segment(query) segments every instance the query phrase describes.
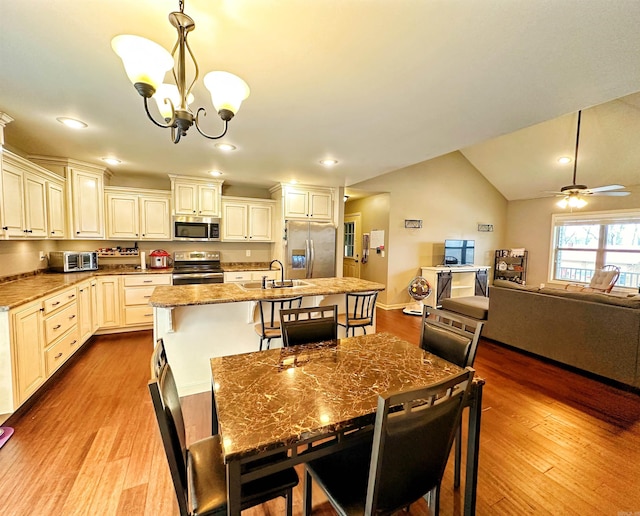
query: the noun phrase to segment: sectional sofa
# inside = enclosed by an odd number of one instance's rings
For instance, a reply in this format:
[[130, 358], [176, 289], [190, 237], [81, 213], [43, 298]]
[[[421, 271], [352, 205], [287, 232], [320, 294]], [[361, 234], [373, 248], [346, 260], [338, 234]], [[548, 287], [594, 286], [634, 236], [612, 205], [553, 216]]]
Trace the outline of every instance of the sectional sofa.
[[640, 295], [629, 295], [577, 292], [556, 288], [525, 287], [509, 282], [497, 280], [489, 290], [489, 310], [482, 336], [633, 387], [640, 388]]

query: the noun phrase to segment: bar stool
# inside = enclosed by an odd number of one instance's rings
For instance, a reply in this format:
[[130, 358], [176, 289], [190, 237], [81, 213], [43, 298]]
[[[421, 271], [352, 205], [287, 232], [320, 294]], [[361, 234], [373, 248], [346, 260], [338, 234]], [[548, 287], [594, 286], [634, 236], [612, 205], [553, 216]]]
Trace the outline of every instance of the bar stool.
[[377, 291], [369, 291], [371, 292], [353, 293], [346, 293], [346, 313], [338, 315], [338, 324], [346, 329], [345, 335], [348, 337], [350, 328], [353, 336], [355, 335], [355, 328], [359, 327], [363, 329], [364, 334], [366, 334], [366, 326], [372, 326], [373, 324], [375, 305], [378, 293]]
[[[270, 349], [270, 341], [275, 338], [281, 338], [282, 334], [280, 326], [279, 311], [287, 309], [300, 308], [302, 300], [302, 296], [297, 296], [288, 298], [272, 300], [264, 300], [258, 301], [260, 316], [260, 323], [255, 325], [254, 329], [260, 338], [260, 345], [259, 350], [262, 350], [263, 342], [266, 338], [267, 342], [266, 349]], [[265, 318], [265, 311], [267, 311], [268, 318]]]

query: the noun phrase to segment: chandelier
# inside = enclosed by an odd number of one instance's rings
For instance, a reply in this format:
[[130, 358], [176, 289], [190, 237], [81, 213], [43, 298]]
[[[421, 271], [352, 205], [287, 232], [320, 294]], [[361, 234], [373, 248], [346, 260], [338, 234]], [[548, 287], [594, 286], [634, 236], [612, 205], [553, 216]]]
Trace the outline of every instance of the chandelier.
[[[224, 124], [222, 133], [216, 136], [209, 135], [201, 129], [199, 119], [201, 113], [206, 116], [205, 108], [199, 108], [195, 115], [189, 106], [194, 100], [191, 91], [199, 76], [198, 64], [187, 40], [187, 35], [196, 27], [193, 19], [184, 13], [184, 0], [179, 0], [179, 11], [169, 13], [169, 21], [177, 30], [178, 38], [171, 53], [153, 41], [134, 35], [119, 35], [112, 39], [112, 48], [122, 60], [128, 77], [144, 101], [144, 108], [149, 119], [157, 126], [171, 129], [171, 140], [177, 144], [193, 124], [204, 137], [211, 139], [220, 139], [226, 134], [229, 122], [238, 111], [243, 100], [249, 96], [250, 91], [248, 85], [240, 78], [230, 73], [222, 71], [212, 71], [205, 75], [204, 84], [210, 93], [213, 105]], [[149, 112], [148, 99], [154, 97], [164, 122], [157, 121]], [[162, 82], [168, 69], [172, 69], [174, 84], [162, 84]], [[187, 57], [191, 61], [194, 75], [191, 81], [187, 82]]]

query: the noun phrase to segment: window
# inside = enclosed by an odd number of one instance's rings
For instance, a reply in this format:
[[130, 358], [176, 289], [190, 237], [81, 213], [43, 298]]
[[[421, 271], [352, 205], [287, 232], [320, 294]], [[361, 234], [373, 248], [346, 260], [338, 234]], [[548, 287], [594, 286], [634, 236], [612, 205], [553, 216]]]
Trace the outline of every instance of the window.
[[354, 258], [355, 246], [355, 222], [344, 222], [344, 257], [350, 258]]
[[595, 212], [583, 214], [562, 214], [552, 215], [553, 239], [550, 280], [589, 283], [594, 272], [606, 265], [617, 265], [621, 272], [616, 286], [637, 289], [640, 285], [640, 212], [614, 211], [612, 212]]

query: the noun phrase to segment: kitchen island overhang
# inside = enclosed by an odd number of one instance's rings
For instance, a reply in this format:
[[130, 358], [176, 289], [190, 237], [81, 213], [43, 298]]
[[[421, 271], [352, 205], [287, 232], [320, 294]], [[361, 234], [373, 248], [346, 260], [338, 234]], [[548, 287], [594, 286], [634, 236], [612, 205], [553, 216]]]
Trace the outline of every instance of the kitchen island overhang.
[[[303, 296], [303, 306], [323, 306], [337, 304], [341, 313], [345, 310], [345, 292], [383, 291], [386, 287], [382, 284], [355, 278], [314, 278], [305, 281], [308, 285], [285, 288], [247, 289], [232, 283], [222, 284], [166, 286], [156, 287], [149, 301], [154, 308], [154, 342], [161, 337], [164, 342], [168, 359], [172, 367], [180, 395], [184, 396], [211, 390], [211, 378], [208, 359], [215, 357], [257, 351], [259, 346], [259, 338], [254, 329], [254, 325], [260, 322], [256, 309], [258, 301], [296, 296]], [[281, 346], [281, 339], [272, 341], [273, 346]], [[367, 332], [375, 331], [375, 317], [373, 328]]]

